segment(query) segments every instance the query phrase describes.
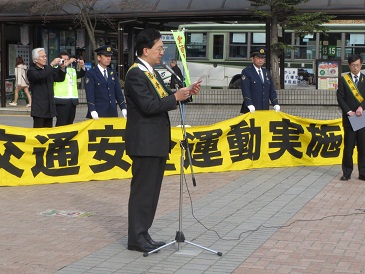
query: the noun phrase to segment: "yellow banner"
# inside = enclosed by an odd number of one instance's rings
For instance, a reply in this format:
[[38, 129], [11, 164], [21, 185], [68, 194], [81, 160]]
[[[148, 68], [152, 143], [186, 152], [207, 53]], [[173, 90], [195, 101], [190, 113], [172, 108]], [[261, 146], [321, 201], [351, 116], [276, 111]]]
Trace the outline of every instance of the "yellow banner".
[[185, 36], [183, 31], [172, 31], [179, 53], [185, 72], [185, 86], [189, 87], [191, 83], [190, 79], [190, 75], [189, 70], [187, 65], [186, 56], [185, 40]]
[[[193, 169], [195, 173], [210, 172], [217, 172], [255, 168], [298, 166], [316, 166], [340, 164], [342, 159], [343, 133], [340, 119], [332, 120], [313, 120], [289, 115], [282, 112], [277, 113], [273, 111], [257, 111], [253, 114], [249, 113], [211, 125], [190, 127], [186, 128]], [[89, 120], [71, 125], [61, 127], [36, 129], [30, 128], [20, 128], [0, 125], [0, 186], [13, 186], [41, 184], [75, 182], [96, 180], [122, 179], [131, 177], [131, 160], [125, 153], [124, 135], [126, 122], [123, 118], [102, 118], [98, 120]], [[183, 136], [181, 128], [172, 128], [173, 149], [167, 162], [166, 175], [180, 174], [181, 141]], [[188, 157], [185, 157], [184, 172], [189, 173]]]

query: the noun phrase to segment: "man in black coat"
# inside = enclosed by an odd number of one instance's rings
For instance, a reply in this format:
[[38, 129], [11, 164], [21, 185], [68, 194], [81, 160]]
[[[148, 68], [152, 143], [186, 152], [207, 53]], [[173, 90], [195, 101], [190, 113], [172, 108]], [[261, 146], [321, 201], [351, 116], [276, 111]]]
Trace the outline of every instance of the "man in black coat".
[[175, 89], [176, 89], [176, 84], [179, 88], [183, 87], [183, 82], [182, 84], [183, 78], [183, 76], [181, 71], [177, 64], [177, 61], [174, 59], [173, 58], [170, 62], [170, 66], [175, 73], [180, 79], [179, 81], [175, 75], [171, 75], [171, 77], [170, 88]]
[[353, 152], [355, 145], [357, 145], [359, 178], [361, 180], [365, 180], [365, 128], [362, 128], [356, 131], [353, 130], [349, 120], [349, 116], [361, 116], [365, 107], [365, 75], [360, 72], [363, 62], [363, 58], [358, 54], [348, 57], [348, 65], [350, 69], [350, 73], [343, 75], [340, 80], [337, 92], [337, 99], [342, 112], [342, 121], [344, 133], [344, 146], [342, 162], [342, 166], [343, 176], [339, 179], [346, 181], [350, 179], [353, 168]]
[[153, 241], [148, 231], [152, 225], [157, 206], [167, 158], [171, 148], [171, 142], [170, 123], [168, 111], [176, 109], [177, 101], [184, 101], [192, 94], [197, 94], [200, 89], [200, 83], [196, 84], [190, 91], [187, 86], [173, 93], [165, 86], [161, 77], [152, 67], [160, 63], [164, 50], [160, 32], [153, 29], [145, 29], [137, 35], [135, 49], [138, 57], [135, 64], [131, 66], [127, 73], [125, 83], [125, 93], [128, 111], [128, 115], [125, 138], [127, 155], [132, 159], [132, 176], [128, 213], [128, 249], [143, 252], [150, 252], [166, 243]]
[[32, 95], [31, 115], [33, 118], [33, 128], [52, 127], [53, 125], [53, 117], [57, 115], [54, 99], [54, 82], [62, 82], [65, 78], [65, 71], [60, 66], [61, 58], [56, 58], [47, 66], [47, 56], [44, 48], [37, 48], [32, 50], [32, 56], [33, 64], [27, 72], [27, 76], [30, 84], [30, 88]]

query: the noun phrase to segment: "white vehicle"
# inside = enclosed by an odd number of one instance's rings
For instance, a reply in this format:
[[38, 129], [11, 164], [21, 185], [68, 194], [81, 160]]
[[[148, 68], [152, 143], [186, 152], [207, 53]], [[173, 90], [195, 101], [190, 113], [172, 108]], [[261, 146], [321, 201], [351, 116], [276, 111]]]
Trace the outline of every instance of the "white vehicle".
[[[173, 35], [171, 31], [161, 31], [162, 38], [164, 50], [163, 59], [163, 61], [165, 61], [167, 65], [171, 65], [170, 64], [171, 59], [176, 59], [178, 53], [175, 41]], [[154, 68], [159, 72], [165, 83], [168, 87], [170, 82], [171, 77], [171, 73], [164, 68], [163, 66], [159, 65]]]
[[[179, 30], [184, 30], [185, 34], [187, 62], [192, 83], [204, 75], [203, 85], [207, 88], [217, 89], [234, 88], [240, 88], [240, 77], [242, 69], [252, 63], [250, 59], [250, 52], [252, 48], [266, 45], [266, 31], [265, 24], [185, 24], [179, 26]], [[296, 36], [293, 32], [289, 30], [284, 33], [284, 42], [293, 46], [296, 48], [285, 51], [285, 68], [296, 68], [300, 71], [315, 71], [315, 67], [316, 59], [329, 59], [342, 60], [342, 71], [348, 71], [347, 62], [347, 56], [357, 53], [365, 55], [365, 24], [324, 24], [329, 30], [326, 35], [318, 32], [301, 37]]]

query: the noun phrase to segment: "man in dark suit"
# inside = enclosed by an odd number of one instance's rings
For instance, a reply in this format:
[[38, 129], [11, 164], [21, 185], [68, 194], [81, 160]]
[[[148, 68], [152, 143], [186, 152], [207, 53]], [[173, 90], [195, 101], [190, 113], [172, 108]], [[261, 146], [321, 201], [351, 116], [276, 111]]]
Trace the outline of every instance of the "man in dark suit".
[[114, 70], [109, 67], [113, 53], [111, 46], [103, 46], [95, 50], [97, 54], [98, 64], [95, 68], [87, 71], [85, 77], [85, 89], [88, 108], [87, 118], [92, 118], [96, 120], [100, 117], [118, 117], [117, 103], [122, 111], [122, 114], [126, 119], [127, 115], [126, 105], [117, 74]]
[[346, 181], [350, 179], [353, 168], [353, 152], [355, 145], [357, 145], [359, 178], [361, 180], [365, 180], [365, 128], [362, 128], [356, 131], [353, 130], [349, 120], [349, 116], [361, 116], [365, 107], [365, 76], [360, 72], [363, 62], [363, 58], [358, 54], [348, 57], [348, 65], [350, 69], [350, 73], [343, 75], [340, 80], [337, 92], [337, 99], [342, 112], [342, 121], [344, 133], [344, 146], [342, 162], [342, 166], [343, 176], [339, 179]]
[[250, 112], [253, 113], [257, 110], [269, 110], [269, 99], [277, 112], [281, 111], [278, 101], [277, 94], [274, 88], [274, 84], [269, 71], [262, 67], [265, 62], [266, 54], [266, 49], [263, 47], [256, 47], [251, 52], [252, 64], [241, 71], [241, 87], [243, 98], [243, 102], [240, 113], [246, 113]]
[[180, 79], [179, 81], [175, 75], [171, 75], [171, 77], [170, 88], [175, 89], [176, 89], [176, 84], [179, 88], [183, 87], [183, 82], [182, 84], [183, 78], [183, 76], [181, 71], [177, 64], [177, 61], [174, 59], [173, 58], [170, 62], [170, 66], [171, 68]]
[[149, 252], [165, 244], [164, 242], [153, 241], [148, 231], [152, 225], [157, 206], [167, 158], [171, 148], [170, 120], [167, 112], [177, 108], [177, 101], [184, 101], [192, 94], [197, 94], [200, 89], [200, 83], [196, 84], [192, 89], [182, 88], [173, 93], [165, 86], [161, 77], [152, 67], [160, 63], [164, 50], [160, 32], [153, 29], [144, 29], [137, 35], [135, 50], [138, 56], [135, 63], [128, 70], [125, 82], [125, 93], [128, 110], [128, 115], [125, 138], [127, 155], [132, 159], [132, 175], [128, 214], [128, 249], [143, 252]]

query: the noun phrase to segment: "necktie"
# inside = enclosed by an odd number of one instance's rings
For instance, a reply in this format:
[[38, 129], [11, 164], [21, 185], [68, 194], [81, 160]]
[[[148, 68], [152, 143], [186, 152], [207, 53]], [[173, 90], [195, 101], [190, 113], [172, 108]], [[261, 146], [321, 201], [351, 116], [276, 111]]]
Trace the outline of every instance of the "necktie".
[[107, 70], [105, 68], [104, 73], [104, 77], [107, 82], [108, 77], [107, 74]]
[[264, 83], [264, 79], [262, 74], [260, 69], [259, 71], [258, 69], [260, 80], [261, 78], [262, 83]]
[[356, 75], [354, 75], [355, 81], [355, 85], [358, 85], [358, 76]]

